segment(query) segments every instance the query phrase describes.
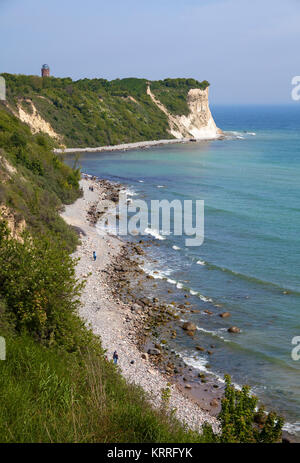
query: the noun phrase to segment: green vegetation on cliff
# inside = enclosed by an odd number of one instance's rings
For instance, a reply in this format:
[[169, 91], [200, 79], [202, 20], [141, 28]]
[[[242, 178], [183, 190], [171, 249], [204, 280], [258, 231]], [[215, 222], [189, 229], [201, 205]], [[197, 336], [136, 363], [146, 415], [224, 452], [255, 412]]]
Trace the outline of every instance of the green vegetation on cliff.
[[155, 140], [173, 138], [168, 131], [169, 127], [167, 116], [156, 106], [146, 92], [148, 83], [150, 83], [152, 90], [172, 114], [188, 114], [188, 107], [186, 99], [188, 91], [192, 88], [199, 88], [204, 89], [209, 85], [207, 81], [199, 82], [193, 79], [168, 79], [150, 82], [145, 79], [129, 78], [108, 81], [104, 79], [85, 79], [74, 81], [69, 78], [60, 78], [2, 74], [6, 81], [8, 102], [16, 111], [19, 104], [27, 113], [32, 114], [31, 100], [38, 112], [52, 127], [57, 134], [61, 135], [61, 143], [69, 147], [90, 147], [148, 140]]
[[[32, 135], [28, 127], [8, 112], [4, 105], [0, 103], [0, 177], [1, 181], [0, 212], [0, 335], [6, 339], [6, 361], [0, 361], [0, 442], [181, 442], [204, 441], [208, 438], [189, 431], [162, 410], [152, 410], [142, 389], [127, 384], [113, 364], [106, 360], [100, 340], [89, 331], [77, 315], [81, 286], [75, 278], [75, 261], [68, 255], [78, 242], [76, 234], [57, 214], [63, 202], [71, 202], [80, 195], [78, 182], [79, 172], [68, 167], [52, 153], [50, 140], [41, 135]], [[26, 229], [22, 234], [18, 224], [26, 222]], [[12, 232], [19, 231], [13, 239]]]

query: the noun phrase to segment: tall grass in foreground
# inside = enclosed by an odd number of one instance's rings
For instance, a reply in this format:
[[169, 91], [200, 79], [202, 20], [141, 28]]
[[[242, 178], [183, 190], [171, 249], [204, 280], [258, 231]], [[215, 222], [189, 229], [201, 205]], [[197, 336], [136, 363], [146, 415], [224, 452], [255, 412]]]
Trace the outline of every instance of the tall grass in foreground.
[[114, 366], [95, 350], [89, 349], [83, 353], [69, 354], [59, 350], [44, 347], [26, 336], [13, 336], [7, 342], [7, 360], [0, 363], [0, 442], [205, 442], [209, 438], [187, 430], [162, 410], [154, 410], [150, 407], [142, 390], [125, 382]]

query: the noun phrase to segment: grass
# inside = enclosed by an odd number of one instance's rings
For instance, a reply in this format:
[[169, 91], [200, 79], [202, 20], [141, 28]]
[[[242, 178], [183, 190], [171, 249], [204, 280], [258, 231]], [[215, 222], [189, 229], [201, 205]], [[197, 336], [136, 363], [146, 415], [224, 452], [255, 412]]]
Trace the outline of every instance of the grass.
[[177, 442], [197, 442], [206, 441], [205, 437], [187, 430], [162, 410], [153, 410], [147, 402], [144, 392], [135, 386], [127, 385], [113, 364], [107, 361], [99, 351], [91, 349], [71, 355], [58, 349], [49, 349], [34, 342], [29, 336], [9, 337], [7, 344], [7, 360], [1, 362], [0, 389], [1, 404], [0, 413], [0, 442]]

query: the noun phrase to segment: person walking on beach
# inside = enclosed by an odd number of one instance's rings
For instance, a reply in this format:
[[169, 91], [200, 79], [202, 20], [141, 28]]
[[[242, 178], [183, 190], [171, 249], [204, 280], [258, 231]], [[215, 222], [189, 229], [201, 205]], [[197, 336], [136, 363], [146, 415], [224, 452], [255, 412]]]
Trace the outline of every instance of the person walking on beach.
[[96, 256], [96, 251], [93, 251], [93, 260], [96, 261], [97, 255]]
[[117, 351], [114, 351], [113, 356], [113, 360], [114, 364], [117, 364], [118, 358], [118, 356]]

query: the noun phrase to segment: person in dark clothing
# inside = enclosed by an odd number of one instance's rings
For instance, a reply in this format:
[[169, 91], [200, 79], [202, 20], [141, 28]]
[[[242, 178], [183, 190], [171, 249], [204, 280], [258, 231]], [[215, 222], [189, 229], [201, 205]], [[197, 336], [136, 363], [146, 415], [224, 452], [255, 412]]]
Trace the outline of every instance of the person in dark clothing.
[[96, 261], [97, 255], [96, 256], [96, 251], [93, 251], [93, 260]]
[[118, 356], [117, 351], [114, 351], [113, 356], [113, 360], [114, 364], [117, 364], [118, 358]]

